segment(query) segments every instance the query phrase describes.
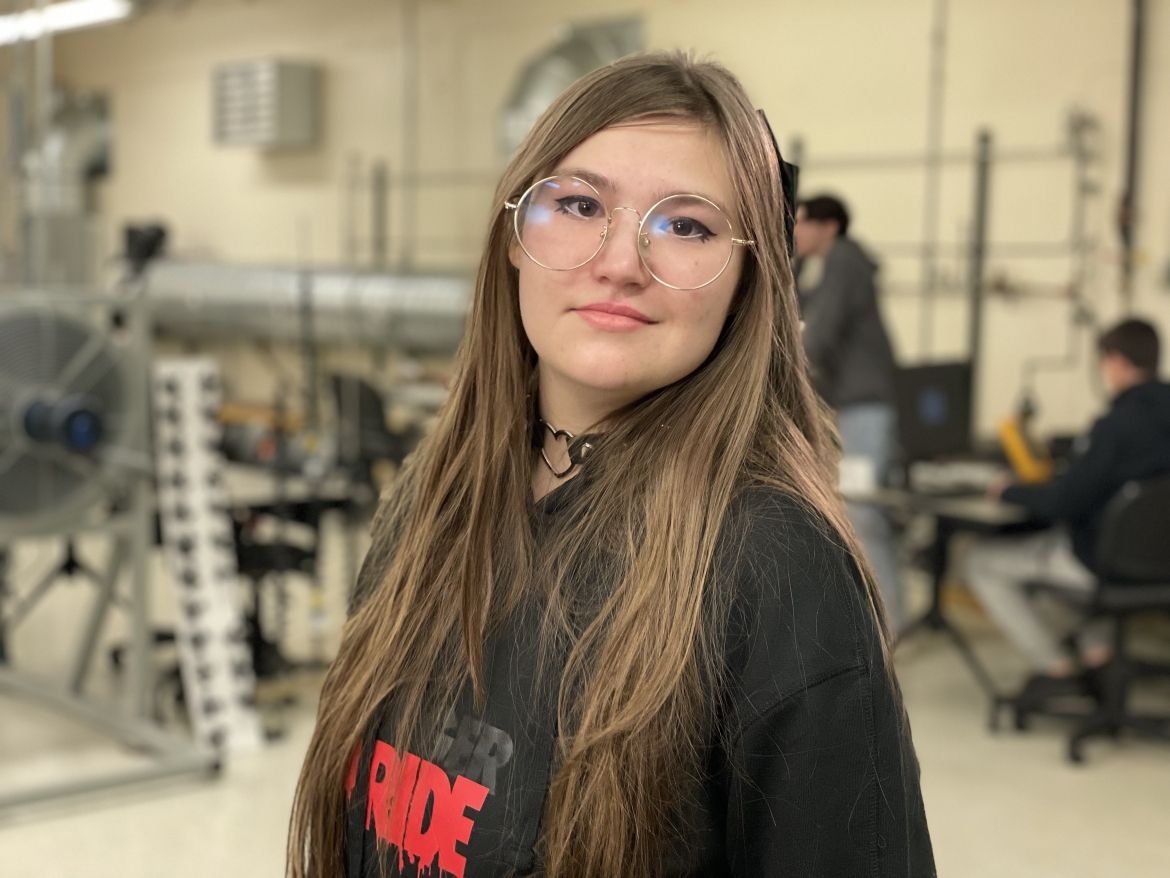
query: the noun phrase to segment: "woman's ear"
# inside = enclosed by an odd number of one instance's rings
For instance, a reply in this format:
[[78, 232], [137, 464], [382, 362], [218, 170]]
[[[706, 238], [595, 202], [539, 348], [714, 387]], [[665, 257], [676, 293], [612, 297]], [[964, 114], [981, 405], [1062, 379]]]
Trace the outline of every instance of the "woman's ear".
[[522, 257], [522, 252], [518, 241], [514, 236], [508, 247], [508, 259], [512, 266], [518, 271], [520, 267], [520, 261]]

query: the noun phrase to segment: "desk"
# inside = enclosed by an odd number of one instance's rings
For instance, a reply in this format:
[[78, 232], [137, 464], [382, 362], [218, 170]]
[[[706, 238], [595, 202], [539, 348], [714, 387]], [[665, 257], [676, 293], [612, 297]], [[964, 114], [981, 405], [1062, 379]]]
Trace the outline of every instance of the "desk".
[[851, 501], [876, 505], [907, 514], [925, 515], [935, 519], [935, 533], [927, 552], [931, 589], [930, 603], [926, 610], [897, 633], [898, 645], [924, 629], [943, 632], [948, 636], [983, 690], [993, 700], [999, 697], [995, 683], [963, 634], [944, 614], [942, 598], [949, 561], [951, 539], [958, 533], [1000, 535], [1033, 531], [1038, 525], [1022, 508], [990, 500], [980, 495], [964, 496], [942, 496], [897, 489], [880, 489], [876, 492], [847, 497]]
[[894, 510], [928, 515], [938, 518], [946, 518], [966, 525], [960, 529], [987, 532], [999, 532], [1003, 530], [1034, 523], [1024, 508], [991, 500], [978, 494], [957, 496], [919, 492], [902, 489], [879, 489], [862, 495], [847, 494], [846, 499], [852, 502], [873, 504]]

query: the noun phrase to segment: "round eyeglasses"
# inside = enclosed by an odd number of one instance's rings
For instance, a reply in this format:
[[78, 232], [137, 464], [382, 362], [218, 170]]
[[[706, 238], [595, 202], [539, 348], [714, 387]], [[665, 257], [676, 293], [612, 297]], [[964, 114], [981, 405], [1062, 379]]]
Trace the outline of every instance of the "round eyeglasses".
[[755, 241], [735, 237], [732, 223], [723, 210], [708, 198], [693, 194], [675, 194], [658, 201], [644, 215], [629, 207], [608, 208], [598, 190], [582, 178], [561, 175], [544, 178], [531, 185], [516, 202], [505, 202], [504, 209], [512, 211], [516, 236], [527, 257], [541, 267], [556, 271], [569, 271], [586, 265], [603, 249], [616, 211], [627, 210], [640, 217], [638, 232], [638, 255], [649, 274], [662, 285], [679, 291], [703, 288], [719, 278], [731, 262], [735, 247], [753, 245]]

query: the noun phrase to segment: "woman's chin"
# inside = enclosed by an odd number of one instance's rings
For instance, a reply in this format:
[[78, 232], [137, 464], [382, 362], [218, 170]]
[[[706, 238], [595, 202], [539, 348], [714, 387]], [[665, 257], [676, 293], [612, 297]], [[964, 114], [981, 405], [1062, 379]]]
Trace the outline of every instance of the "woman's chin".
[[591, 367], [587, 365], [566, 370], [561, 373], [578, 391], [594, 395], [611, 396], [623, 403], [639, 398], [654, 388], [652, 376], [631, 371], [627, 369], [617, 369], [610, 367]]

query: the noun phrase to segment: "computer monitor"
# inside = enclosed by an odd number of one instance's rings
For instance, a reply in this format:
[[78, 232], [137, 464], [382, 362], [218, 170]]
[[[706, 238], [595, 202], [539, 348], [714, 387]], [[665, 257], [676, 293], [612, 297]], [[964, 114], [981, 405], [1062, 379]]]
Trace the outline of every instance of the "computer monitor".
[[963, 456], [972, 452], [972, 371], [970, 361], [915, 365], [898, 369], [895, 384], [901, 451], [905, 462]]

